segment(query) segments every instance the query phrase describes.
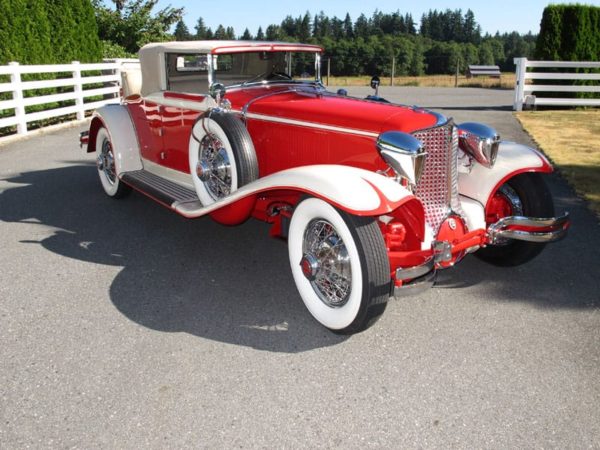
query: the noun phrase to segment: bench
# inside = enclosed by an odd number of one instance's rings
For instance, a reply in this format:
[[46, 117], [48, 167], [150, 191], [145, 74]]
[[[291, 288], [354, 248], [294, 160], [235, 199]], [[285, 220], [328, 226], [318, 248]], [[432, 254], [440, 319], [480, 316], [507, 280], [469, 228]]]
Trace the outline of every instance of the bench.
[[469, 65], [468, 67], [467, 78], [470, 78], [478, 76], [488, 76], [496, 78], [500, 78], [501, 74], [499, 66], [495, 65]]

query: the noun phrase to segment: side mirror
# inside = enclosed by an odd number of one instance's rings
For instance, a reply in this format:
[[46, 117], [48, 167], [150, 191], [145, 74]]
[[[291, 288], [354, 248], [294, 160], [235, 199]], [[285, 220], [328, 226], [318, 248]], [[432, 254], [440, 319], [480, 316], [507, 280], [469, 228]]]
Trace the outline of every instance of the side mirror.
[[380, 80], [378, 76], [373, 76], [370, 82], [370, 84], [371, 88], [375, 90], [375, 96], [378, 97], [378, 89], [380, 84]]

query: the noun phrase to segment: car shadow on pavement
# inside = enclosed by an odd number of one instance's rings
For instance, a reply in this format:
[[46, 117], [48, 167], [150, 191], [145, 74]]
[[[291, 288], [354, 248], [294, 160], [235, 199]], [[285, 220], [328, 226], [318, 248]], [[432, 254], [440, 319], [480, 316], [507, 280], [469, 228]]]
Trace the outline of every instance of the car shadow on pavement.
[[239, 227], [223, 227], [209, 219], [187, 220], [137, 193], [120, 200], [109, 199], [101, 190], [94, 165], [79, 165], [62, 168], [31, 172], [5, 180], [16, 185], [0, 193], [0, 221], [38, 223], [57, 228], [53, 235], [40, 241], [34, 240], [22, 241], [25, 246], [35, 242], [57, 254], [91, 263], [88, 270], [95, 271], [95, 264], [111, 265], [124, 267], [107, 288], [115, 307], [129, 319], [151, 329], [167, 332], [184, 332], [212, 340], [277, 352], [298, 352], [338, 344], [348, 338], [333, 334], [312, 319], [296, 291], [289, 267], [286, 243], [268, 238], [268, 225], [252, 220]]
[[[285, 243], [268, 238], [268, 225], [252, 220], [239, 227], [224, 227], [208, 219], [186, 220], [137, 193], [121, 200], [109, 199], [101, 190], [94, 165], [73, 166], [30, 172], [3, 181], [16, 184], [0, 194], [0, 220], [7, 222], [40, 223], [57, 229], [53, 235], [40, 241], [34, 239], [22, 241], [25, 246], [36, 242], [54, 253], [89, 263], [124, 267], [107, 288], [115, 307], [129, 319], [150, 329], [167, 332], [184, 332], [207, 339], [276, 352], [299, 352], [338, 344], [347, 338], [329, 332], [314, 321], [302, 303], [291, 276]], [[598, 233], [586, 235], [585, 229], [598, 226], [592, 215], [561, 187], [555, 194], [558, 212], [568, 208], [569, 201], [576, 210], [571, 235], [564, 241], [549, 246], [538, 258], [526, 265], [514, 268], [496, 268], [470, 255], [454, 269], [441, 272], [435, 289], [467, 289], [478, 284], [488, 294], [481, 300], [526, 301], [541, 307], [566, 308], [598, 307], [597, 250], [600, 245]]]

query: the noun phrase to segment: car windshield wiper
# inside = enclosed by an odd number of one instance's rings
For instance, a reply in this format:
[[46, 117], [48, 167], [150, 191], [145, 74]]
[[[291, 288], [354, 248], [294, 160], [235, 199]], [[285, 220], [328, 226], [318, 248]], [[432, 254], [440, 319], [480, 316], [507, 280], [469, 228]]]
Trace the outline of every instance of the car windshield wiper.
[[266, 76], [268, 72], [263, 72], [250, 79], [245, 81], [241, 84], [241, 86], [245, 86], [248, 84], [258, 81]]

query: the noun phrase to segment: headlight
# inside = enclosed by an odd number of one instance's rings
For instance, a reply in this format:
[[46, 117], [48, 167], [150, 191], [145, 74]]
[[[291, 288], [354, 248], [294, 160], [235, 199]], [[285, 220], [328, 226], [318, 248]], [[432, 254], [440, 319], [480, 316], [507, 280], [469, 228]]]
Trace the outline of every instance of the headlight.
[[424, 152], [422, 143], [413, 136], [404, 132], [390, 131], [379, 135], [376, 144], [379, 151], [382, 157], [398, 175], [404, 178], [414, 186], [418, 182], [423, 170], [426, 153]]
[[459, 139], [459, 147], [466, 153], [470, 155], [478, 161], [482, 165], [489, 168], [493, 167], [496, 159], [500, 141], [500, 137], [494, 129], [486, 125], [478, 123], [463, 123], [458, 125]]

